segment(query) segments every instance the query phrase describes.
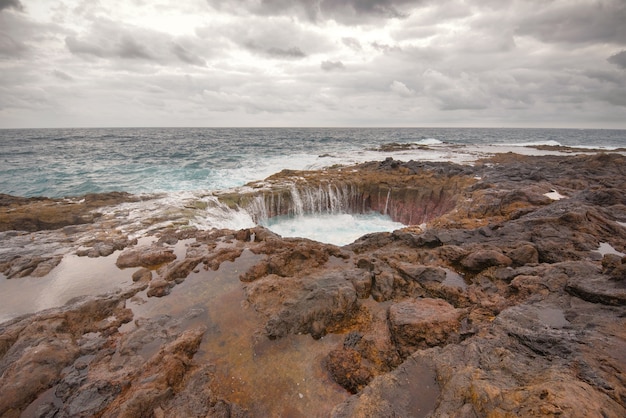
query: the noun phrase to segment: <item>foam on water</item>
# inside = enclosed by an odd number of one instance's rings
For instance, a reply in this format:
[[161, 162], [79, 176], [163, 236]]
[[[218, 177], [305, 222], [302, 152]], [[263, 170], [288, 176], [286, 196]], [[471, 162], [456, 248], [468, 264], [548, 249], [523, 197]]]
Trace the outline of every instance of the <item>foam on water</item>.
[[326, 214], [304, 215], [293, 217], [276, 217], [263, 222], [264, 226], [283, 237], [303, 237], [325, 243], [341, 246], [349, 244], [366, 234], [376, 232], [390, 232], [404, 227], [405, 225], [392, 221], [390, 217], [376, 213], [367, 214]]
[[[241, 186], [247, 182], [259, 180], [284, 169], [318, 169], [338, 164], [346, 165], [369, 161], [379, 161], [385, 158], [446, 161], [468, 163], [493, 152], [506, 152], [508, 147], [520, 153], [526, 147], [541, 145], [562, 145], [572, 147], [609, 149], [626, 146], [626, 131], [612, 130], [433, 128], [381, 129], [353, 128], [308, 128], [253, 129], [235, 128], [120, 128], [116, 129], [44, 129], [0, 130], [0, 192], [14, 195], [58, 197], [113, 191], [140, 193], [173, 192], [184, 190], [216, 190]], [[390, 143], [420, 145], [418, 148], [379, 150], [381, 145]]]
[[417, 145], [424, 145], [426, 146], [439, 145], [443, 144], [443, 142], [437, 139], [433, 138], [427, 138], [416, 142]]
[[524, 142], [506, 143], [498, 144], [498, 145], [510, 147], [522, 147], [545, 146], [553, 146], [557, 147], [563, 145], [559, 142], [554, 140], [549, 140], [545, 141], [536, 141]]

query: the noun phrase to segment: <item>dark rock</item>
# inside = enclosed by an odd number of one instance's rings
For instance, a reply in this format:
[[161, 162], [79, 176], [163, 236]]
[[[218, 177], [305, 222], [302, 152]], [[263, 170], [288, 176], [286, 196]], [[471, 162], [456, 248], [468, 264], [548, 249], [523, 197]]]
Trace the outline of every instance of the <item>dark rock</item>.
[[366, 299], [370, 297], [372, 289], [372, 274], [361, 270], [356, 270], [352, 271], [345, 271], [346, 278], [350, 280], [352, 284], [356, 291], [358, 298], [362, 299]]
[[536, 248], [531, 244], [522, 244], [516, 248], [508, 251], [506, 255], [512, 260], [514, 266], [522, 266], [528, 264], [537, 264], [539, 261], [539, 254]]
[[614, 280], [620, 282], [626, 282], [626, 257], [613, 254], [605, 254], [602, 260], [603, 274], [610, 276]]
[[407, 263], [397, 263], [394, 267], [405, 277], [411, 280], [413, 280], [419, 283], [434, 282], [442, 283], [446, 277], [446, 272], [442, 268], [436, 267], [423, 266]]
[[626, 306], [626, 284], [623, 282], [608, 281], [604, 276], [597, 275], [590, 277], [574, 277], [569, 279], [565, 290], [569, 293], [589, 302], [618, 306]]
[[391, 299], [393, 295], [396, 281], [396, 277], [392, 271], [383, 271], [374, 275], [371, 294], [374, 299], [378, 302], [382, 302]]

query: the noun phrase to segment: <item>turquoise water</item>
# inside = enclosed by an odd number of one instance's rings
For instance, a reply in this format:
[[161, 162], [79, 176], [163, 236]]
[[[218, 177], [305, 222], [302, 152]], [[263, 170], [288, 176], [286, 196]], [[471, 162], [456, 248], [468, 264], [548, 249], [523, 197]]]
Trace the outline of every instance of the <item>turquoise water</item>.
[[[76, 196], [94, 192], [125, 191], [132, 193], [146, 193], [224, 189], [239, 186], [251, 181], [262, 179], [283, 169], [315, 169], [333, 165], [383, 159], [389, 154], [372, 151], [381, 145], [390, 143], [439, 145], [452, 144], [475, 145], [491, 145], [558, 144], [583, 147], [626, 147], [626, 130], [510, 129], [441, 128], [433, 129], [348, 129], [317, 128], [303, 129], [279, 128], [275, 129], [205, 128], [121, 128], [117, 129], [40, 129], [0, 130], [0, 193], [24, 196], [44, 196], [53, 197]], [[447, 158], [456, 151], [446, 150]]]

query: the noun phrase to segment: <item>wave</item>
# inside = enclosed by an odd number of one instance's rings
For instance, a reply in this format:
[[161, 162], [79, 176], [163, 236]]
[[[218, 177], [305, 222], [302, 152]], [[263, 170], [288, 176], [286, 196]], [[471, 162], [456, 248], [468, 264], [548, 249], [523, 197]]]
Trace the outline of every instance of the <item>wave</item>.
[[497, 143], [492, 145], [498, 146], [515, 147], [523, 147], [546, 146], [552, 146], [557, 147], [564, 146], [560, 142], [553, 140], [548, 140], [546, 141], [535, 141], [529, 142], [507, 143]]
[[433, 138], [426, 138], [416, 142], [415, 144], [420, 145], [424, 145], [428, 146], [433, 145], [438, 145], [443, 144], [443, 142], [437, 139]]
[[553, 140], [548, 140], [544, 141], [540, 141], [517, 143], [505, 143], [493, 144], [494, 146], [515, 147], [534, 147], [541, 146], [564, 147], [576, 149], [585, 149], [589, 150], [600, 149], [609, 151], [619, 149], [619, 147], [612, 146], [598, 145], [566, 145], [560, 142]]

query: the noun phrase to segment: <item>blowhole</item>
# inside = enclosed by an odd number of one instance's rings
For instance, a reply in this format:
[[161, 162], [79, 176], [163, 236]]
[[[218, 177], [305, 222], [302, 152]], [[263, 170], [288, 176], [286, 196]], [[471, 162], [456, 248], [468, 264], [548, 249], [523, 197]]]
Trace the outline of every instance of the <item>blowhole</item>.
[[366, 234], [378, 232], [389, 232], [406, 227], [402, 223], [393, 221], [390, 216], [375, 212], [371, 212], [364, 214], [352, 214], [348, 213], [330, 214], [309, 214], [273, 217], [260, 222], [261, 225], [284, 237], [293, 237], [306, 238], [324, 243], [341, 246], [349, 244]]

